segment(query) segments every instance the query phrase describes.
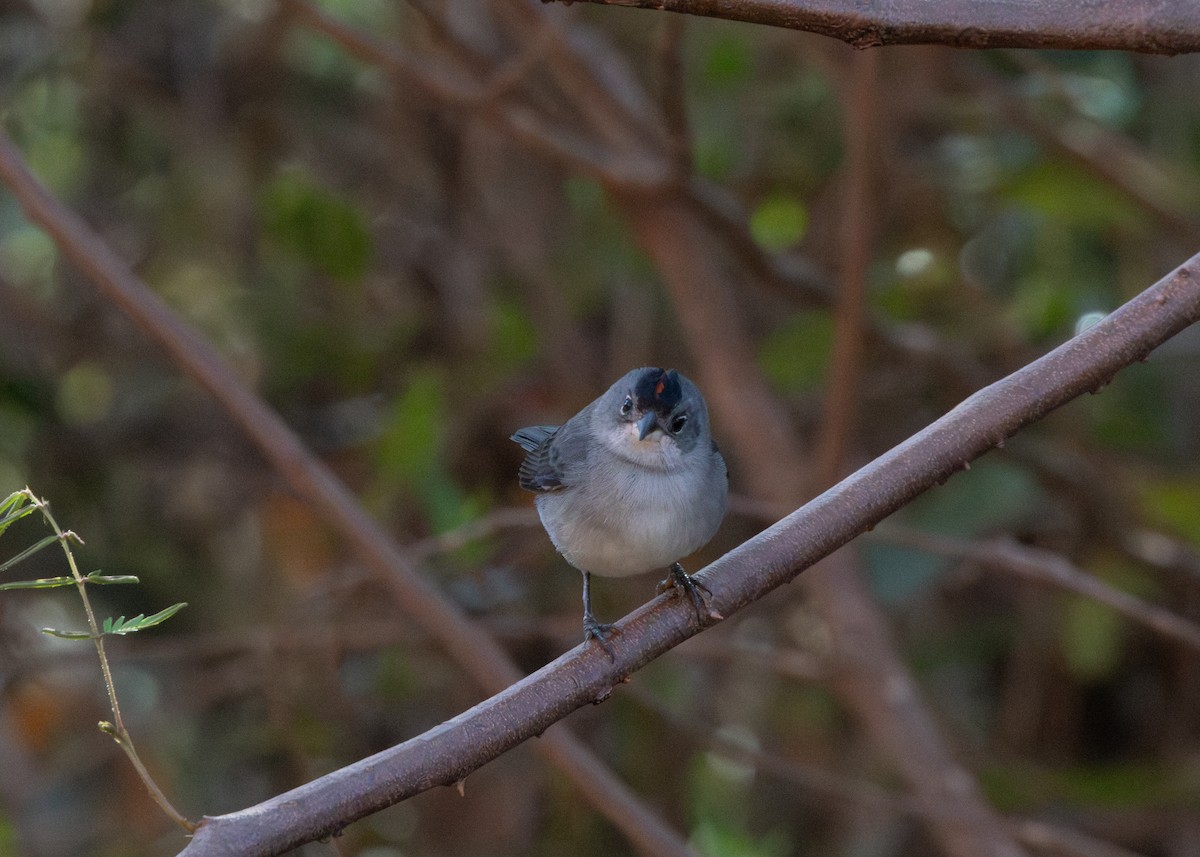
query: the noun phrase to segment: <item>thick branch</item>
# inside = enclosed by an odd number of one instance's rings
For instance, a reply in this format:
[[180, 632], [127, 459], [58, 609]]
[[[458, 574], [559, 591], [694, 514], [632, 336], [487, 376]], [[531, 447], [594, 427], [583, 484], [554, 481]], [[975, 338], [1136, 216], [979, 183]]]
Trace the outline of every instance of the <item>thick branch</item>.
[[[1030, 365], [975, 394], [938, 421], [706, 568], [699, 576], [712, 592], [713, 607], [726, 617], [797, 576], [802, 570], [874, 525], [921, 492], [941, 482], [1021, 428], [1078, 395], [1103, 387], [1120, 368], [1145, 358], [1151, 350], [1200, 317], [1200, 254], [1101, 322]], [[474, 708], [409, 741], [244, 811], [209, 819], [182, 854], [190, 857], [228, 853], [225, 843], [236, 837], [242, 855], [271, 855], [299, 844], [298, 829], [334, 832], [356, 818], [436, 786], [453, 784], [486, 762], [531, 737], [537, 736], [575, 709], [602, 700], [631, 673], [698, 632], [690, 606], [664, 594], [623, 619], [614, 662], [598, 647], [583, 645]]]
[[[30, 220], [44, 228], [64, 252], [114, 304], [122, 309], [196, 381], [207, 389], [276, 469], [283, 480], [345, 538], [361, 562], [379, 578], [403, 612], [441, 646], [487, 693], [495, 693], [517, 680], [522, 674], [490, 635], [420, 575], [379, 524], [369, 516], [346, 485], [327, 466], [310, 453], [283, 420], [241, 382], [215, 349], [155, 295], [76, 214], [65, 207], [29, 172], [13, 142], [0, 131], [0, 181], [9, 187]], [[570, 733], [563, 729], [536, 747], [572, 781], [591, 802], [645, 854], [686, 857], [692, 853], [680, 836], [633, 794], [617, 776]], [[335, 795], [337, 815], [281, 815], [274, 832], [285, 840], [257, 834], [263, 819], [223, 840], [215, 853], [230, 853], [231, 840], [240, 844], [232, 853], [275, 853], [321, 837], [382, 806], [357, 793], [352, 782]], [[276, 850], [262, 842], [288, 842]]]
[[[935, 424], [714, 564], [703, 574], [719, 611], [727, 616], [775, 588], [1017, 430], [1082, 392], [1102, 387], [1121, 367], [1142, 358], [1161, 342], [1200, 317], [1200, 255], [1098, 325], [1028, 367], [978, 393]], [[688, 607], [662, 596], [626, 619], [615, 663], [594, 647], [581, 647], [468, 712], [419, 737], [248, 810], [208, 820], [184, 852], [189, 857], [204, 854], [276, 854], [314, 838], [336, 832], [351, 821], [432, 786], [456, 782], [472, 770], [529, 737], [538, 734], [576, 708], [605, 697], [619, 680], [696, 632]], [[34, 183], [6, 140], [0, 171], [35, 220], [44, 224], [93, 279], [111, 289], [145, 290], [89, 231]], [[284, 472], [308, 474], [297, 483], [306, 495], [323, 497], [323, 510], [349, 532], [357, 531], [363, 556], [373, 567], [404, 568], [370, 520], [357, 519], [357, 503], [288, 436], [275, 447], [262, 438]], [[511, 670], [476, 630], [456, 639], [461, 617], [448, 605], [428, 600], [436, 593], [406, 575], [394, 576], [410, 606], [432, 607], [435, 621], [448, 620], [451, 626], [433, 632], [479, 676], [490, 664], [497, 668], [483, 683], [494, 686]], [[211, 350], [156, 302], [123, 294], [128, 308], [187, 364]], [[191, 367], [231, 409], [256, 413], [262, 404], [230, 382], [219, 362]], [[582, 748], [564, 745], [557, 730], [539, 744], [554, 756], [579, 758]]]
[[1094, 50], [1108, 49], [1170, 55], [1200, 51], [1200, 5], [1176, 0], [1106, 0], [1085, 4], [1018, 2], [1011, 0], [956, 0], [938, 3], [927, 0], [662, 0], [588, 0], [600, 4], [663, 10], [807, 31], [835, 38], [859, 48], [905, 44], [932, 44], [963, 48], [1016, 48]]
[[[839, 697], [866, 728], [874, 745], [895, 765], [922, 805], [948, 810], [940, 816], [926, 815], [946, 854], [1010, 856], [1018, 851], [969, 775], [953, 758], [889, 635], [886, 620], [853, 566], [843, 554], [830, 560], [839, 564], [809, 578], [807, 588], [820, 602], [820, 613], [837, 642], [838, 662], [829, 673]], [[736, 302], [711, 252], [707, 252], [706, 233], [682, 206], [657, 200], [629, 207], [637, 233], [662, 271], [688, 341], [698, 345], [694, 351], [695, 363], [733, 459], [734, 469], [757, 496], [786, 502], [802, 494], [811, 480], [809, 459], [796, 443], [796, 434], [758, 368]], [[853, 237], [852, 252], [865, 253], [861, 235]]]

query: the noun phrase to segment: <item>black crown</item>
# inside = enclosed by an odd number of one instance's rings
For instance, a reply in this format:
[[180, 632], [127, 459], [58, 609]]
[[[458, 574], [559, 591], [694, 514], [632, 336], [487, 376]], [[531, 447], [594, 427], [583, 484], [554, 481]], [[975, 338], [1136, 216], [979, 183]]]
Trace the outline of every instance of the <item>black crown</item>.
[[638, 378], [633, 390], [639, 408], [642, 412], [653, 410], [664, 413], [673, 410], [679, 403], [682, 397], [682, 388], [676, 370], [665, 370], [656, 367], [644, 370]]

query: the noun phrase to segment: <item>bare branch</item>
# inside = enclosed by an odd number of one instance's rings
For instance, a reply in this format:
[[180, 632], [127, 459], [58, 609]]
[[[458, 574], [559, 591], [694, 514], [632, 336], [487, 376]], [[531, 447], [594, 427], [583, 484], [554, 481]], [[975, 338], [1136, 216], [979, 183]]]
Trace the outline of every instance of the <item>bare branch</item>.
[[1023, 545], [1007, 538], [975, 543], [917, 532], [889, 528], [881, 529], [874, 537], [886, 543], [907, 546], [936, 555], [967, 560], [981, 565], [1014, 573], [1032, 581], [1053, 586], [1085, 596], [1110, 607], [1126, 617], [1191, 648], [1200, 650], [1200, 625], [1113, 587], [1093, 576], [1056, 553]]
[[[636, 188], [655, 187], [666, 181], [668, 166], [656, 160], [627, 153], [621, 156], [596, 143], [593, 138], [546, 116], [544, 112], [514, 99], [508, 83], [524, 71], [522, 63], [533, 60], [544, 47], [548, 51], [553, 44], [535, 45], [528, 57], [517, 57], [515, 66], [496, 70], [483, 79], [476, 79], [472, 71], [442, 62], [431, 68], [427, 57], [413, 58], [395, 46], [351, 27], [303, 0], [287, 0], [290, 11], [298, 22], [324, 35], [352, 56], [412, 83], [431, 96], [449, 104], [472, 110], [500, 124], [517, 139], [537, 150], [604, 180]], [[550, 43], [555, 32], [549, 31], [543, 35]]]
[[880, 57], [877, 52], [856, 54], [851, 62], [850, 83], [845, 96], [844, 120], [847, 149], [843, 203], [839, 221], [839, 255], [842, 261], [834, 313], [834, 338], [830, 358], [818, 452], [817, 476], [823, 489], [842, 475], [857, 425], [868, 310], [868, 280], [875, 232], [876, 202], [872, 191], [876, 141], [879, 135], [878, 100]]
[[807, 31], [838, 39], [858, 48], [905, 44], [932, 44], [971, 49], [1016, 48], [1091, 50], [1111, 49], [1170, 55], [1200, 51], [1200, 5], [1176, 0], [1148, 0], [1138, 3], [1110, 0], [1068, 7], [1058, 3], [1013, 3], [1006, 0], [972, 0], [968, 2], [931, 3], [924, 0], [861, 3], [848, 0], [588, 0], [600, 4], [677, 12]]
[[685, 19], [675, 16], [668, 16], [663, 21], [655, 48], [660, 108], [667, 131], [665, 145], [680, 181], [686, 181], [693, 173], [692, 136], [687, 115], [686, 90], [682, 53]]
[[[753, 744], [733, 738], [691, 718], [678, 717], [644, 689], [633, 685], [629, 690], [636, 702], [670, 722], [672, 731], [704, 745], [712, 752], [737, 763], [754, 767], [758, 771], [795, 784], [808, 792], [826, 795], [839, 800], [868, 806], [874, 811], [912, 816], [929, 820], [949, 820], [950, 809], [942, 806], [927, 806], [906, 795], [897, 794], [873, 782], [842, 775], [758, 749]], [[1005, 821], [1005, 826], [1012, 836], [1028, 847], [1062, 857], [1139, 857], [1133, 852], [1056, 824], [1029, 818], [1012, 818]]]
[[[701, 576], [713, 593], [714, 607], [726, 617], [786, 582], [923, 491], [945, 479], [1022, 427], [1076, 396], [1103, 387], [1120, 368], [1138, 360], [1200, 316], [1200, 254], [1098, 324], [1037, 361], [971, 397], [940, 420], [709, 567]], [[580, 647], [475, 708], [417, 738], [248, 810], [207, 820], [184, 853], [190, 856], [228, 852], [271, 855], [338, 830], [353, 820], [435, 785], [456, 783], [481, 764], [544, 730], [574, 709], [605, 698], [629, 674], [697, 632], [689, 606], [662, 595], [625, 620], [615, 663], [596, 647]], [[351, 538], [361, 559], [388, 579], [398, 601], [487, 687], [510, 680], [514, 667], [498, 653], [489, 637], [420, 579], [343, 486], [301, 446], [292, 433], [233, 377], [208, 346], [153, 296], [82, 222], [50, 196], [26, 170], [10, 141], [0, 136], [0, 174], [33, 219], [48, 230], [68, 256], [137, 320], [234, 414], [291, 483]], [[571, 760], [573, 775], [587, 794], [603, 791], [611, 809], [646, 812], [627, 792], [611, 791], [605, 780], [606, 769], [578, 744], [562, 741], [557, 730], [536, 744], [559, 761]], [[644, 846], [649, 834], [635, 829], [631, 834]]]
[[[699, 576], [712, 591], [713, 607], [726, 617], [797, 576], [805, 568], [870, 527], [921, 492], [946, 479], [1019, 429], [1074, 397], [1102, 386], [1122, 367], [1145, 357], [1152, 349], [1200, 317], [1200, 254], [1095, 326], [1035, 362], [972, 396], [938, 421], [705, 569]], [[313, 829], [329, 834], [354, 819], [435, 786], [453, 784], [484, 763], [546, 729], [578, 707], [603, 700], [634, 671], [699, 631], [689, 606], [664, 594], [622, 620], [615, 662], [595, 646], [580, 646], [482, 704], [414, 739], [244, 811], [207, 820], [183, 854], [189, 857], [220, 853], [233, 840], [244, 855], [276, 854], [299, 843]]]
[[[711, 242], [683, 205], [667, 199], [630, 199], [626, 205], [637, 233], [660, 268], [689, 341], [697, 344], [694, 354], [698, 374], [729, 438], [735, 469], [759, 497], [779, 501], [796, 494], [808, 463], [775, 398], [763, 383], [750, 349], [736, 302], [724, 286], [720, 271], [709, 250]], [[954, 854], [1008, 854], [1021, 853], [967, 771], [956, 763], [889, 635], [884, 618], [852, 565], [843, 565], [825, 572], [822, 604], [825, 617], [837, 632], [841, 657], [830, 666], [838, 693], [863, 721], [875, 741], [929, 805], [956, 804], [956, 822], [933, 830]], [[1022, 375], [1048, 358], [1044, 358], [960, 405], [953, 417], [981, 397], [996, 398], [983, 410], [993, 415], [974, 426], [992, 432], [990, 443], [996, 446], [1019, 427], [1020, 410], [1010, 412], [1011, 426], [1003, 429], [991, 419], [1020, 400], [1051, 395], [1049, 387], [1037, 392], [1040, 381], [1025, 388]], [[921, 459], [937, 448], [947, 455], [942, 481], [979, 453], [957, 454], [926, 433], [941, 431], [932, 427], [908, 442], [923, 447], [906, 452], [904, 444], [857, 475], [862, 476], [875, 466], [925, 467]], [[837, 514], [848, 514], [853, 507], [842, 483], [814, 502], [838, 495]], [[1101, 339], [1093, 346], [1119, 362], [1138, 358], [1110, 351], [1115, 341]], [[885, 498], [869, 491], [856, 498], [866, 508]], [[1085, 389], [1098, 389], [1109, 375], [1098, 371]], [[1181, 282], [1194, 291], [1188, 270]], [[1073, 349], [1076, 339], [1057, 353]], [[808, 536], [816, 535], [810, 520]]]
[[1176, 234], [1185, 247], [1195, 242], [1200, 234], [1200, 218], [1195, 214], [1200, 203], [1200, 183], [1189, 173], [1160, 163], [1143, 151], [1128, 137], [1083, 114], [1077, 107], [1057, 70], [1033, 54], [1014, 52], [1013, 57], [1026, 71], [1044, 81], [1072, 109], [1070, 115], [1051, 121], [1040, 114], [1031, 100], [1018, 94], [1010, 84], [991, 71], [977, 70], [982, 102], [992, 105], [997, 114], [1028, 134], [1052, 152], [1097, 177]]
[[[522, 676], [491, 635], [423, 578], [342, 481], [307, 449], [283, 420], [241, 382], [212, 346], [156, 296], [75, 213], [63, 206], [29, 171], [12, 141], [0, 132], [0, 179], [19, 201], [27, 217], [47, 231], [61, 249], [107, 297], [157, 342], [188, 375], [208, 390], [282, 476], [285, 482], [347, 540], [361, 562], [374, 572], [404, 613], [428, 634], [486, 691], [494, 694]], [[681, 838], [623, 784], [610, 769], [568, 732], [558, 731], [535, 746], [552, 759], [598, 809], [640, 849], [648, 853], [684, 857], [693, 854]], [[372, 809], [339, 820], [328, 815], [292, 816], [285, 812], [278, 818], [292, 838], [288, 847], [325, 836]], [[349, 795], [335, 800], [346, 811], [345, 801], [367, 807]]]

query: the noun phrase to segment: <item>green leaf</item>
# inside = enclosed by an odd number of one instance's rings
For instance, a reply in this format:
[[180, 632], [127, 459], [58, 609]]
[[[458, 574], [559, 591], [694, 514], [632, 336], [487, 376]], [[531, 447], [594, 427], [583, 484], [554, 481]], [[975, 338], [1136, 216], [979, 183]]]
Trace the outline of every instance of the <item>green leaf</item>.
[[1113, 188], [1110, 183], [1097, 178], [1072, 165], [1057, 161], [1042, 161], [1019, 176], [1007, 189], [1007, 196], [1048, 217], [1078, 228], [1097, 230], [1104, 230], [1113, 227], [1133, 228], [1145, 224], [1145, 217], [1124, 195]]
[[123, 635], [143, 630], [160, 624], [186, 606], [186, 602], [175, 604], [159, 612], [148, 617], [143, 614], [139, 614], [126, 621], [124, 615], [115, 619], [111, 617], [104, 619], [102, 630], [106, 634]]
[[91, 639], [91, 634], [86, 632], [73, 632], [65, 631], [49, 628], [41, 628], [41, 632], [45, 634], [63, 639], [76, 640], [84, 640]]
[[1166, 526], [1195, 545], [1200, 545], [1200, 480], [1182, 478], [1178, 479], [1157, 479], [1145, 485], [1141, 492], [1141, 500], [1147, 512], [1159, 526]]
[[518, 302], [507, 300], [500, 300], [494, 305], [492, 313], [493, 325], [493, 346], [491, 350], [491, 361], [494, 369], [507, 371], [531, 361], [537, 352], [538, 331], [535, 324]]
[[0, 565], [0, 573], [16, 565], [25, 559], [59, 540], [58, 535], [51, 535], [42, 539], [7, 561]]
[[783, 250], [796, 244], [804, 235], [808, 221], [808, 212], [801, 200], [789, 195], [776, 195], [767, 199], [755, 210], [750, 219], [750, 229], [753, 236], [764, 248], [774, 251]]
[[393, 477], [398, 477], [414, 485], [424, 484], [439, 468], [444, 426], [447, 420], [442, 378], [437, 373], [423, 369], [415, 375], [408, 387], [395, 403], [378, 446], [378, 460], [381, 471]]
[[12, 493], [2, 502], [0, 502], [0, 516], [7, 514], [14, 509], [18, 509], [25, 505], [29, 500], [29, 495], [27, 491], [18, 491]]
[[357, 280], [365, 273], [372, 253], [371, 238], [357, 210], [341, 198], [321, 187], [298, 169], [281, 174], [266, 191], [261, 206], [265, 227], [311, 265], [329, 276], [346, 281]]
[[6, 590], [29, 589], [41, 589], [54, 588], [74, 585], [74, 578], [67, 576], [11, 582], [0, 585], [0, 591]]
[[1069, 603], [1064, 616], [1061, 643], [1067, 666], [1076, 677], [1084, 681], [1099, 681], [1109, 677], [1120, 663], [1124, 653], [1122, 620], [1119, 615], [1109, 607], [1093, 600], [1084, 598], [1075, 598]]
[[[1037, 482], [1026, 470], [1001, 458], [986, 458], [973, 464], [969, 472], [950, 480], [936, 490], [926, 493], [897, 513], [896, 523], [939, 535], [970, 539], [1006, 527], [1014, 527], [1048, 507], [1049, 501]], [[870, 543], [864, 550], [873, 590], [887, 604], [903, 603], [917, 597], [953, 565], [951, 560], [920, 551], [879, 543]]]
[[702, 70], [702, 74], [707, 83], [717, 88], [733, 89], [747, 80], [752, 72], [752, 53], [747, 42], [739, 37], [731, 35], [715, 42], [708, 50]]
[[0, 536], [14, 522], [27, 516], [37, 510], [38, 506], [30, 502], [32, 498], [26, 491], [19, 491], [8, 496], [0, 506]]
[[833, 335], [832, 316], [826, 311], [811, 311], [794, 315], [765, 337], [759, 349], [758, 362], [771, 381], [782, 391], [793, 394], [811, 391], [820, 385], [827, 370]]
[[140, 582], [138, 577], [133, 575], [103, 575], [99, 569], [88, 574], [85, 578], [86, 582], [102, 585], [125, 584], [131, 584]]
[[738, 161], [736, 147], [727, 134], [721, 132], [698, 129], [695, 136], [694, 155], [697, 171], [705, 177], [719, 181], [727, 178]]

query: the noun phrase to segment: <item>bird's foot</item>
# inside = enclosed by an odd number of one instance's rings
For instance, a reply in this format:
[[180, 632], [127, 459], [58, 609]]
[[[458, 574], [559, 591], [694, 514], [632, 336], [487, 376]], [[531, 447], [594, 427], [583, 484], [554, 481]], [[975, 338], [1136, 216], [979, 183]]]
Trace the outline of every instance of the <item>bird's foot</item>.
[[615, 661], [615, 650], [608, 638], [620, 633], [616, 625], [597, 621], [590, 612], [585, 612], [583, 624], [584, 632], [584, 640], [594, 639], [608, 655], [611, 660]]
[[677, 562], [672, 564], [669, 570], [669, 576], [658, 585], [657, 591], [661, 593], [673, 590], [681, 596], [686, 595], [690, 600], [694, 608], [699, 622], [702, 626], [707, 619], [718, 620], [725, 618], [709, 604], [709, 600], [712, 595], [711, 591], [702, 583], [696, 580], [686, 573], [681, 564]]

